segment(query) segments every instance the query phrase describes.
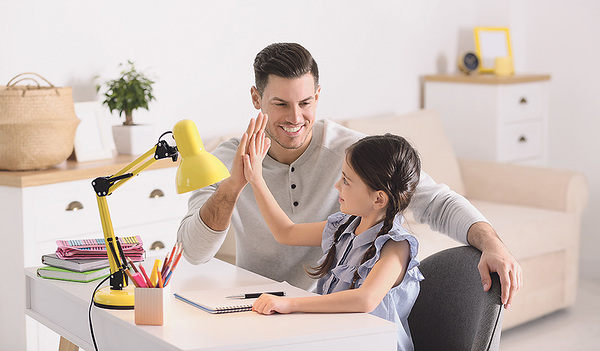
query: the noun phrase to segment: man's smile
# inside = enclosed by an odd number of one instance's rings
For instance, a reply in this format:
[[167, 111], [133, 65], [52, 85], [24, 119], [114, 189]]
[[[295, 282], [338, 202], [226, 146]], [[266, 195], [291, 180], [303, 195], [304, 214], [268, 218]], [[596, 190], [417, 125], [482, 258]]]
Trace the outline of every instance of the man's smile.
[[281, 126], [281, 127], [285, 132], [290, 133], [292, 134], [297, 133], [301, 130], [304, 125], [300, 125], [298, 126]]

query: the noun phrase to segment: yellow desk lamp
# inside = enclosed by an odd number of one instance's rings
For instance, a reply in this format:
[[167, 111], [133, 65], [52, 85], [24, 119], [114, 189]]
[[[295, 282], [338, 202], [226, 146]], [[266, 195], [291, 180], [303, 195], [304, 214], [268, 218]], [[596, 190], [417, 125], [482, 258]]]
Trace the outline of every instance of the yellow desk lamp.
[[[107, 253], [110, 265], [110, 285], [99, 289], [94, 296], [94, 305], [104, 308], [115, 309], [134, 309], [134, 287], [128, 284], [127, 277], [124, 271], [127, 264], [120, 244], [115, 236], [106, 197], [119, 187], [160, 159], [169, 157], [176, 163], [179, 152], [182, 158], [178, 167], [176, 178], [177, 193], [179, 194], [198, 189], [218, 182], [228, 177], [229, 172], [222, 162], [205, 150], [194, 121], [189, 120], [182, 120], [175, 124], [172, 132], [166, 132], [161, 135], [157, 144], [147, 152], [112, 176], [96, 178], [92, 183], [94, 189], [96, 193]], [[172, 133], [177, 146], [171, 146], [162, 138], [166, 135]]]

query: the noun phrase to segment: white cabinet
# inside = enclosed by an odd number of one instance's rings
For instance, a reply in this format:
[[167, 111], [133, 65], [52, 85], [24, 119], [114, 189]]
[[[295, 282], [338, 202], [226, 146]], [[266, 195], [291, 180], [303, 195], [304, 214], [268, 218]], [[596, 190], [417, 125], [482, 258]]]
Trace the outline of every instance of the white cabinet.
[[[25, 338], [27, 341], [27, 350], [57, 350], [59, 336], [29, 318], [25, 319], [24, 310], [25, 303], [24, 267], [41, 265], [41, 255], [56, 251], [56, 239], [99, 238], [103, 237], [96, 197], [90, 181], [96, 177], [114, 174], [132, 160], [127, 156], [120, 156], [116, 161], [82, 164], [68, 162], [57, 169], [34, 172], [0, 172], [0, 218], [2, 225], [1, 232], [6, 246], [0, 262], [9, 271], [7, 275], [12, 289], [4, 289], [0, 297], [3, 320], [0, 330], [1, 349], [25, 349]], [[140, 235], [147, 251], [147, 258], [163, 258], [174, 244], [180, 221], [187, 211], [187, 204], [190, 194], [176, 194], [175, 181], [176, 165], [168, 160], [160, 160], [150, 169], [144, 171], [114, 191], [107, 199], [116, 237]], [[153, 244], [165, 247], [159, 250], [149, 250]]]
[[498, 77], [491, 75], [434, 75], [425, 77], [425, 109], [436, 109], [442, 118], [445, 129], [458, 157], [493, 161], [537, 165], [545, 165], [547, 157], [547, 128], [548, 84], [550, 77], [546, 75], [518, 75], [507, 77]]

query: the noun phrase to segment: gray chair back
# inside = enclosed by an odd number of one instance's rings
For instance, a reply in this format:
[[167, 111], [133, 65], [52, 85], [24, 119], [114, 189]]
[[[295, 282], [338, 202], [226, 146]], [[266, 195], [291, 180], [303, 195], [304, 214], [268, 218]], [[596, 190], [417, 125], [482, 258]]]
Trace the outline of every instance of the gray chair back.
[[501, 302], [501, 287], [498, 274], [492, 273], [492, 287], [486, 293], [483, 289], [479, 272], [477, 268], [481, 255], [480, 251], [470, 245], [448, 249], [432, 255], [423, 260], [419, 267], [425, 278], [421, 283], [421, 290], [408, 319], [415, 350], [461, 350], [499, 350], [503, 309]]

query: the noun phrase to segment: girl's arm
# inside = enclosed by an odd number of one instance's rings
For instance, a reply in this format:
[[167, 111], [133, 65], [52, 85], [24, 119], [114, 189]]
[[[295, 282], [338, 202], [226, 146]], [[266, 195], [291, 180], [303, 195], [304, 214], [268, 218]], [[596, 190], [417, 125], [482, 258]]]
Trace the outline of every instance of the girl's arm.
[[282, 244], [300, 246], [321, 246], [322, 233], [326, 225], [326, 221], [314, 223], [306, 223], [296, 224], [292, 222], [278, 204], [269, 190], [262, 175], [262, 163], [270, 146], [270, 139], [266, 138], [263, 130], [251, 136], [249, 142], [249, 153], [243, 156], [244, 168], [244, 174], [247, 180], [252, 186], [256, 200], [262, 215], [266, 223], [277, 241]]
[[391, 288], [398, 285], [404, 277], [409, 261], [410, 249], [407, 240], [397, 242], [390, 239], [382, 248], [381, 255], [362, 285], [356, 289], [342, 291], [326, 295], [295, 298], [287, 298], [264, 294], [259, 297], [253, 305], [253, 310], [263, 314], [302, 312], [326, 312], [330, 313], [343, 312], [362, 312], [369, 313], [377, 307]]

